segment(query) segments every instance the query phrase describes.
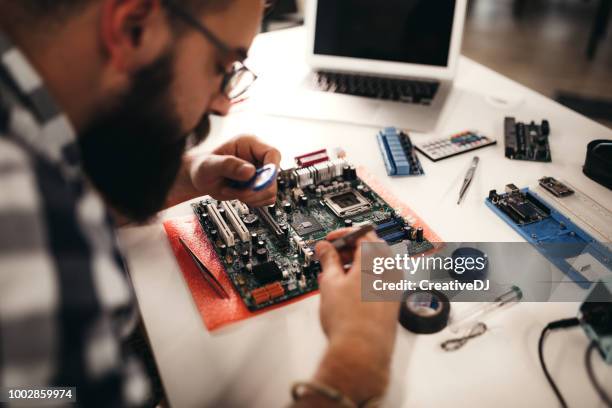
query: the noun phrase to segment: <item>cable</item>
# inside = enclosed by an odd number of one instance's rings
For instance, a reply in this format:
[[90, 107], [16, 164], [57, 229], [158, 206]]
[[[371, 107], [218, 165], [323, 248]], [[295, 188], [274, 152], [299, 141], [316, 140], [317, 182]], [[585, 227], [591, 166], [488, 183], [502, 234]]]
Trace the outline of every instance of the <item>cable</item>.
[[596, 348], [596, 342], [591, 342], [586, 351], [585, 356], [585, 364], [587, 373], [592, 384], [599, 396], [608, 407], [612, 408], [612, 399], [606, 392], [602, 386], [598, 383], [593, 370], [592, 365], [592, 353]]
[[547, 324], [547, 325], [542, 331], [539, 339], [538, 348], [539, 359], [543, 371], [552, 389], [563, 408], [567, 408], [567, 404], [562, 395], [548, 371], [544, 358], [543, 353], [544, 340], [548, 331], [564, 328], [570, 328], [579, 325], [579, 320], [576, 318], [569, 318], [556, 321]]

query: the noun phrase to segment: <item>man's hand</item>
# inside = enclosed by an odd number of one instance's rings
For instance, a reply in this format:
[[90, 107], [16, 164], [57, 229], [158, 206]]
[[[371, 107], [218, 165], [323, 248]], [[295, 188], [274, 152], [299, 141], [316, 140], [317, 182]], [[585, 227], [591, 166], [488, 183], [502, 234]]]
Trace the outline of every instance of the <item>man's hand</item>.
[[276, 182], [267, 189], [259, 192], [254, 192], [250, 190], [239, 190], [229, 187], [228, 180], [247, 181], [255, 175], [256, 168], [271, 163], [279, 166], [281, 158], [280, 152], [276, 149], [263, 143], [253, 136], [240, 136], [214, 150], [211, 154], [202, 157], [193, 161], [190, 170], [191, 179], [195, 188], [201, 193], [210, 195], [214, 198], [221, 201], [237, 199], [253, 207], [259, 207], [275, 203], [277, 191]]
[[220, 146], [212, 152], [203, 152], [197, 148], [185, 154], [184, 165], [168, 198], [168, 207], [190, 199], [205, 195], [209, 195], [218, 200], [223, 201], [237, 199], [253, 207], [259, 207], [275, 203], [277, 186], [274, 182], [268, 189], [257, 192], [249, 190], [238, 190], [229, 187], [228, 180], [247, 181], [253, 177], [258, 167], [272, 163], [279, 166], [281, 159], [280, 151], [263, 143], [254, 136], [240, 136]]
[[[358, 404], [373, 397], [381, 396], [385, 391], [389, 378], [390, 361], [394, 346], [399, 305], [394, 302], [364, 302], [361, 298], [361, 245], [380, 241], [373, 232], [358, 240], [355, 253], [338, 253], [328, 241], [322, 241], [317, 245], [316, 250], [322, 265], [322, 273], [320, 277], [320, 289], [321, 297], [320, 316], [323, 329], [329, 340], [329, 348], [313, 380], [332, 386], [342, 392]], [[318, 404], [324, 401], [313, 394], [300, 405]], [[331, 233], [328, 239], [332, 240], [346, 234], [347, 230]], [[391, 256], [390, 250], [385, 246], [380, 256]], [[352, 261], [352, 265], [348, 271], [344, 270], [343, 266]], [[305, 401], [313, 397], [317, 401]]]
[[[361, 298], [361, 259], [362, 245], [382, 242], [373, 231], [358, 240], [355, 251], [351, 253], [338, 253], [329, 242], [346, 234], [351, 231], [346, 229], [331, 233], [326, 241], [322, 241], [315, 247], [322, 266], [322, 272], [319, 283], [321, 296], [321, 306], [320, 310], [322, 327], [331, 342], [337, 338], [358, 337], [373, 341], [387, 349], [392, 348], [395, 337], [395, 333], [398, 305], [391, 302], [363, 302]], [[385, 253], [380, 253], [380, 257], [391, 256], [390, 250], [385, 246]], [[352, 264], [349, 270], [345, 272], [343, 265]], [[377, 250], [382, 249], [376, 244]]]

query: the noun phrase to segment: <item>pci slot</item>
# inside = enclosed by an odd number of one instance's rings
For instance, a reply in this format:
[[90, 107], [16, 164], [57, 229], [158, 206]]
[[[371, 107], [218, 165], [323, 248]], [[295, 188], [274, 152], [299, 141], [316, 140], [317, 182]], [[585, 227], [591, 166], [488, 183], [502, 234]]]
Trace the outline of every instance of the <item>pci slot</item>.
[[230, 202], [225, 201], [221, 203], [221, 206], [225, 211], [226, 216], [228, 220], [233, 227], [239, 238], [244, 242], [248, 242], [250, 239], [250, 234], [248, 230], [238, 215], [236, 210]]
[[265, 222], [277, 238], [282, 238], [284, 235], [282, 230], [278, 224], [270, 214], [265, 208], [255, 208], [254, 211], [259, 217], [261, 219]]
[[223, 219], [217, 208], [214, 204], [206, 204], [206, 209], [209, 217], [217, 228], [218, 232], [222, 239], [228, 247], [233, 247], [235, 244], [235, 240], [232, 232], [227, 224]]

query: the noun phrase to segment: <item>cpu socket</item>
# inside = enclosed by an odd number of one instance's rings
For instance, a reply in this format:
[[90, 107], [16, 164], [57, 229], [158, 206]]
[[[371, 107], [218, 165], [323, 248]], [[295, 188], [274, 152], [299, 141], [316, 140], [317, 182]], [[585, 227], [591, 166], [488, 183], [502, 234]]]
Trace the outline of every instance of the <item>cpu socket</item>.
[[372, 207], [371, 203], [358, 192], [353, 190], [331, 194], [324, 196], [324, 202], [334, 214], [341, 218], [346, 218], [365, 212], [370, 211]]

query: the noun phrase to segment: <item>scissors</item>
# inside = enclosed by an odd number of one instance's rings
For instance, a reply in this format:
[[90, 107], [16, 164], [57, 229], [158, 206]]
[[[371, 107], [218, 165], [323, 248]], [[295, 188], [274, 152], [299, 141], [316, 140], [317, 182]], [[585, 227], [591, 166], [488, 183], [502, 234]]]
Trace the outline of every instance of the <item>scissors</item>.
[[186, 244], [179, 236], [179, 240], [183, 247], [189, 254], [200, 271], [205, 279], [212, 288], [221, 298], [228, 299], [230, 298], [229, 294], [225, 290], [217, 279]]

